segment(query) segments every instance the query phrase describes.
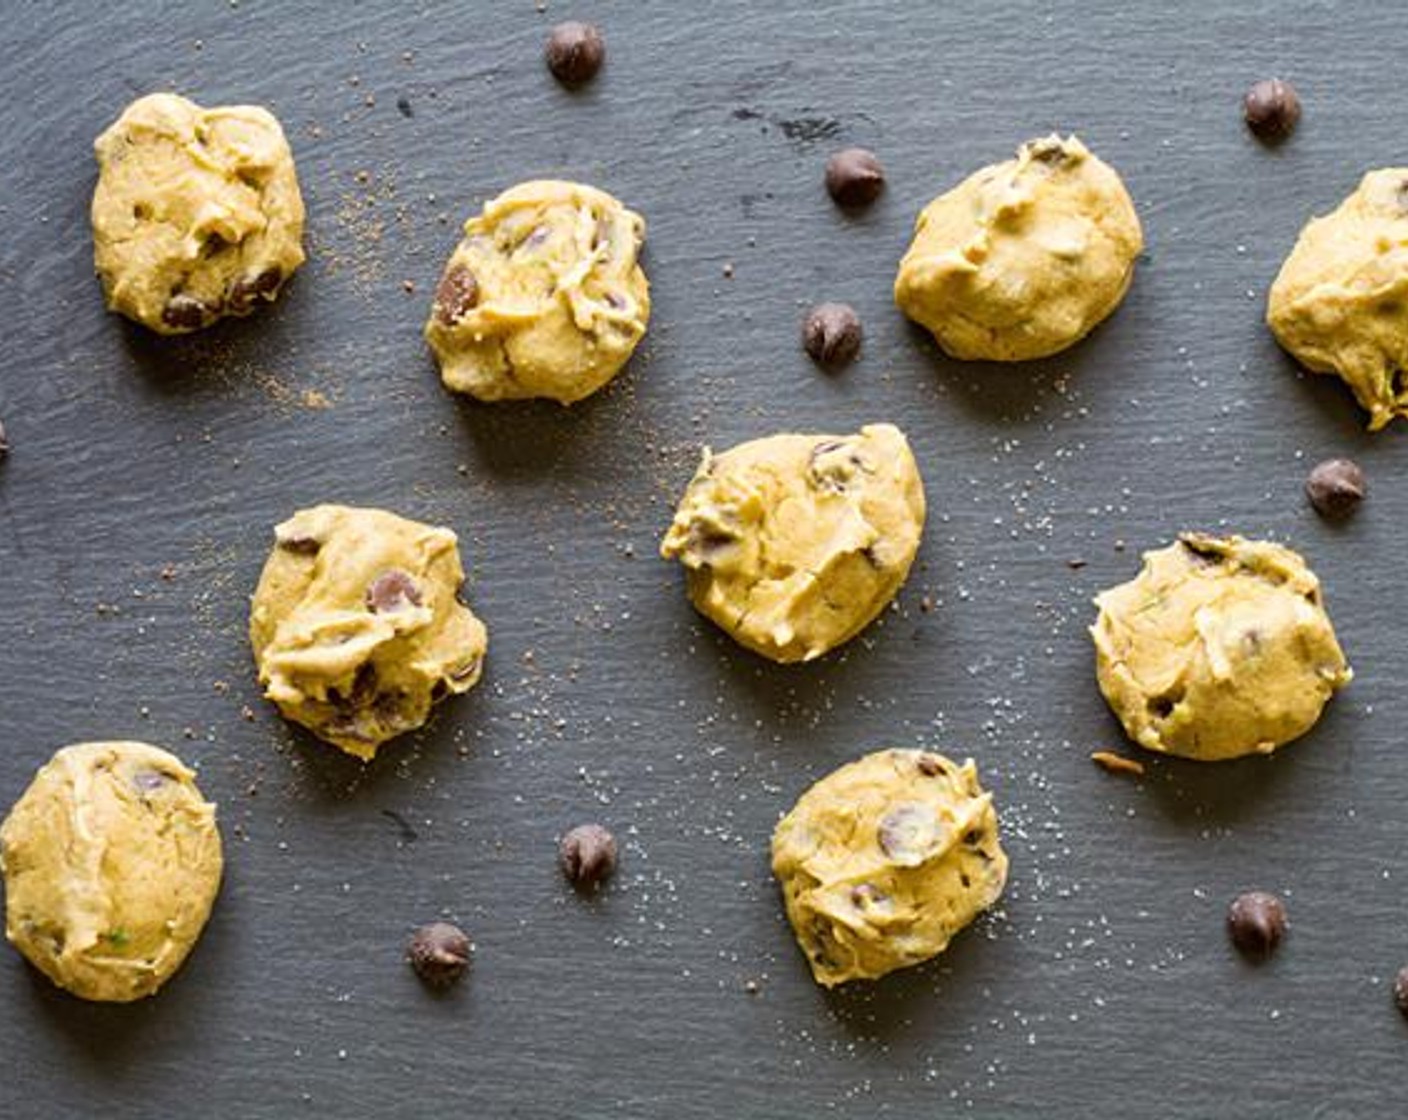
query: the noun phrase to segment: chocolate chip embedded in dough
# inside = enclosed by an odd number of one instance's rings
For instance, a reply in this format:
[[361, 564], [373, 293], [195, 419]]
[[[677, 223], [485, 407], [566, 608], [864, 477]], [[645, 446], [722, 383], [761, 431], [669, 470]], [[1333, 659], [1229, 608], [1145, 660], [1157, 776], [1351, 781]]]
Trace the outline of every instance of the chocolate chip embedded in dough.
[[301, 534], [276, 532], [276, 544], [282, 549], [300, 555], [314, 555], [321, 549], [321, 542], [312, 536]]
[[893, 807], [881, 819], [877, 827], [877, 842], [887, 856], [902, 866], [919, 866], [937, 846], [941, 833], [941, 824], [933, 808], [921, 802], [904, 802]]
[[256, 300], [268, 302], [275, 298], [283, 281], [283, 274], [279, 268], [270, 268], [253, 277], [241, 277], [235, 280], [230, 287], [228, 299], [230, 308], [238, 314], [249, 310]]
[[448, 327], [455, 326], [479, 301], [479, 285], [473, 273], [463, 264], [456, 263], [451, 265], [443, 275], [437, 287], [434, 300], [434, 315], [439, 322]]
[[159, 771], [148, 769], [143, 769], [135, 772], [132, 776], [132, 784], [141, 793], [150, 793], [162, 788], [171, 780], [169, 776]]
[[374, 613], [393, 613], [421, 606], [423, 601], [422, 591], [418, 583], [407, 573], [398, 569], [391, 569], [377, 576], [368, 587], [365, 596], [365, 602], [368, 609]]
[[194, 330], [203, 326], [209, 316], [215, 315], [216, 310], [197, 298], [183, 294], [174, 294], [169, 299], [162, 312], [162, 320], [166, 325], [179, 330]]
[[947, 776], [947, 769], [942, 761], [935, 756], [927, 753], [919, 755], [916, 764], [921, 774], [931, 777], [938, 776]]

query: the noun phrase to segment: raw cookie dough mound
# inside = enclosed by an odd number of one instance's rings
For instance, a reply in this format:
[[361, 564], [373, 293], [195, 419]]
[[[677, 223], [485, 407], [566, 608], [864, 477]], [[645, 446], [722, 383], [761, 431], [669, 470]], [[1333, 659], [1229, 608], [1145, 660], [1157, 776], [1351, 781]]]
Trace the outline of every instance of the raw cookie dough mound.
[[981, 789], [972, 760], [960, 766], [939, 754], [895, 749], [875, 752], [837, 770], [812, 786], [777, 827], [772, 842], [772, 866], [783, 893], [788, 917], [817, 982], [829, 988], [854, 979], [874, 979], [942, 953], [954, 935], [1000, 897], [1008, 871], [991, 796]]
[[1271, 288], [1266, 319], [1278, 342], [1309, 370], [1340, 376], [1370, 415], [1369, 430], [1379, 430], [1395, 417], [1408, 415], [1408, 168], [1375, 170], [1364, 176], [1357, 189], [1331, 215], [1309, 221]]
[[370, 760], [381, 743], [425, 724], [433, 704], [446, 696], [466, 692], [478, 681], [487, 646], [486, 628], [457, 597], [464, 579], [455, 533], [376, 510], [324, 505], [301, 511], [275, 529], [276, 542], [253, 598], [250, 634], [262, 686], [284, 716], [360, 759]]
[[182, 964], [203, 929], [220, 886], [223, 859], [214, 806], [203, 799], [190, 770], [168, 752], [139, 742], [98, 742], [61, 748], [41, 770], [0, 827], [0, 863], [6, 883], [6, 935], [22, 954], [57, 985], [85, 999], [125, 1003], [155, 993]]
[[292, 154], [278, 121], [265, 109], [251, 105], [205, 109], [174, 94], [154, 94], [136, 100], [95, 142], [99, 178], [92, 205], [96, 266], [110, 309], [165, 335], [201, 329], [225, 315], [246, 315], [260, 303], [271, 301], [305, 258], [301, 245], [304, 215]]
[[1096, 647], [1098, 680], [1103, 694], [1132, 740], [1151, 750], [1209, 762], [1270, 751], [1310, 730], [1331, 695], [1352, 678], [1322, 601], [1319, 581], [1296, 552], [1273, 543], [1186, 533], [1174, 545], [1144, 554], [1144, 568], [1134, 580], [1104, 592], [1095, 600], [1100, 612], [1091, 632]]
[[466, 222], [464, 238], [451, 256], [437, 289], [425, 335], [438, 360], [445, 386], [485, 401], [543, 396], [569, 405], [600, 389], [625, 365], [646, 329], [650, 311], [648, 284], [637, 258], [645, 235], [645, 221], [607, 193], [585, 185], [559, 181], [534, 181], [520, 184], [486, 204], [481, 215]]
[[783, 434], [748, 442], [716, 456], [707, 450], [660, 548], [664, 558], [678, 558], [687, 570], [688, 593], [695, 607], [749, 649], [779, 662], [812, 660], [853, 637], [879, 614], [904, 582], [919, 545], [926, 510], [922, 482], [905, 437], [896, 427], [881, 423], [849, 436]]
[[1120, 176], [1076, 139], [1052, 136], [1022, 145], [1016, 158], [978, 171], [954, 189], [931, 202], [919, 215], [913, 242], [901, 263], [895, 285], [895, 301], [906, 315], [930, 331], [942, 349], [956, 358], [1019, 361], [1051, 355], [1076, 343], [1115, 310], [1131, 284], [1135, 260], [1143, 246], [1141, 225]]

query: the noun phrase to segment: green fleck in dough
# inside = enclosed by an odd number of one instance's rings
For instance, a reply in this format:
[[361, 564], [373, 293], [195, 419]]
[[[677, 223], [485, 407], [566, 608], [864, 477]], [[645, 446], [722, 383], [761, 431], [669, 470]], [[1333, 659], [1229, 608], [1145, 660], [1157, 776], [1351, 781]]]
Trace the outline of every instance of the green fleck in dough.
[[1177, 544], [1145, 554], [1143, 569], [1134, 580], [1104, 592], [1095, 600], [1100, 612], [1092, 629], [1100, 688], [1131, 739], [1150, 750], [1206, 761], [1270, 752], [1310, 730], [1329, 698], [1352, 678], [1322, 601], [1319, 581], [1296, 552], [1272, 543], [1185, 533]]
[[1019, 361], [1051, 355], [1075, 344], [1115, 310], [1132, 282], [1135, 260], [1143, 246], [1141, 224], [1119, 175], [1075, 138], [1053, 136], [1023, 144], [1015, 159], [982, 169], [928, 205], [919, 216], [912, 244], [901, 262], [894, 289], [896, 303], [907, 316], [930, 331], [942, 349], [956, 358]]
[[174, 94], [153, 94], [134, 101], [94, 144], [100, 173], [91, 208], [96, 266], [110, 309], [163, 334], [183, 333], [206, 326], [225, 315], [243, 315], [273, 298], [305, 258], [301, 245], [304, 215], [292, 154], [278, 121], [262, 107], [234, 106], [206, 109]]
[[276, 541], [253, 599], [249, 633], [265, 694], [291, 720], [360, 759], [370, 760], [381, 743], [425, 724], [433, 704], [448, 695], [465, 693], [478, 681], [487, 646], [486, 628], [458, 598], [464, 579], [455, 533], [378, 510], [325, 505], [301, 511], [276, 528]]
[[89, 1000], [127, 1002], [152, 994], [181, 966], [205, 926], [222, 877], [222, 854], [214, 807], [202, 798], [191, 771], [169, 753], [141, 742], [100, 742], [64, 747], [41, 769], [0, 828], [0, 865], [6, 882], [6, 936], [31, 963], [62, 988]]
[[637, 259], [645, 236], [645, 221], [606, 192], [581, 184], [559, 181], [532, 181], [518, 185], [486, 204], [480, 216], [470, 219], [440, 281], [425, 331], [447, 388], [487, 401], [543, 396], [568, 405], [599, 390], [625, 365], [646, 330], [650, 311], [648, 283]]
[[748, 442], [716, 456], [707, 451], [662, 543], [661, 556], [677, 559], [686, 567], [688, 592], [695, 607], [747, 648], [779, 662], [813, 660], [851, 638], [876, 617], [903, 584], [918, 548], [926, 511], [922, 482], [905, 436], [892, 425], [879, 424], [849, 436], [782, 434]]
[[972, 760], [961, 766], [936, 753], [895, 749], [875, 752], [838, 769], [812, 786], [779, 824], [772, 840], [772, 865], [783, 894], [788, 917], [817, 982], [829, 988], [855, 979], [872, 979], [928, 959], [944, 951], [953, 936], [1001, 896], [1009, 864], [1001, 846], [991, 795], [981, 789]]
[[1279, 273], [1269, 295], [1267, 321], [1279, 344], [1312, 371], [1340, 376], [1369, 415], [1369, 430], [1380, 430], [1395, 417], [1408, 416], [1408, 167], [1371, 171], [1332, 214], [1309, 221]]

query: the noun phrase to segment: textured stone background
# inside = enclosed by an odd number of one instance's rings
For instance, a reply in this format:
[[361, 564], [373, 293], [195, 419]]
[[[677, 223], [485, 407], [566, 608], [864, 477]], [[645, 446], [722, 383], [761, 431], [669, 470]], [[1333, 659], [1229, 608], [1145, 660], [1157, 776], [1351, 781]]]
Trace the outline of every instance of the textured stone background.
[[[988, 1116], [1371, 1116], [1398, 1110], [1406, 1031], [1386, 982], [1404, 959], [1403, 586], [1408, 507], [1401, 431], [1366, 437], [1356, 408], [1333, 382], [1299, 376], [1260, 324], [1266, 288], [1306, 217], [1334, 206], [1368, 167], [1404, 162], [1400, 3], [1206, 3], [579, 3], [203, 3], [8, 6], [0, 54], [1, 410], [16, 450], [0, 471], [0, 803], [10, 804], [54, 747], [83, 738], [141, 736], [181, 752], [221, 808], [230, 870], [211, 925], [185, 970], [156, 1000], [128, 1008], [81, 1005], [0, 952], [0, 1114], [17, 1117], [562, 1116], [593, 1117]], [[1088, 600], [1182, 527], [1230, 528], [1294, 542], [1316, 566], [1357, 677], [1311, 737], [1275, 758], [1209, 768], [1153, 761], [1142, 782], [1106, 776], [1087, 757], [1121, 740], [1092, 682]], [[823, 664], [787, 669], [760, 663], [695, 618], [655, 545], [703, 441], [723, 446], [777, 429], [844, 430], [877, 418], [906, 428], [927, 480], [931, 514], [919, 566], [884, 623]], [[277, 519], [321, 499], [381, 505], [459, 529], [492, 648], [484, 685], [366, 770], [284, 726], [258, 698], [243, 635], [246, 605]], [[157, 88], [272, 106], [291, 135], [310, 212], [310, 262], [272, 312], [183, 341], [158, 340], [103, 313], [87, 236], [93, 138], [132, 96]], [[765, 856], [772, 823], [811, 780], [867, 749], [916, 743], [975, 758], [999, 800], [1013, 872], [1005, 903], [933, 965], [829, 997], [812, 985], [782, 919]], [[1128, 302], [1090, 341], [1062, 357], [1011, 369], [948, 362], [890, 306], [892, 272], [921, 203], [1029, 136], [1073, 129], [1127, 177], [1149, 244]], [[431, 288], [465, 214], [514, 181], [541, 175], [582, 177], [647, 215], [655, 314], [645, 347], [616, 386], [580, 407], [475, 405], [442, 392], [418, 335]], [[474, 976], [448, 999], [429, 998], [399, 958], [409, 928], [441, 913], [463, 921], [479, 943]], [[555, 835], [586, 816], [610, 823], [626, 844], [621, 875], [595, 903], [565, 891], [554, 865]], [[1256, 971], [1234, 957], [1221, 931], [1226, 901], [1248, 885], [1283, 892], [1293, 927], [1278, 959]], [[811, 368], [795, 342], [804, 307], [827, 297], [855, 303], [869, 332], [862, 362], [834, 377]], [[549, 24], [574, 14], [603, 23], [611, 56], [600, 81], [575, 97], [554, 86], [538, 57]], [[888, 194], [862, 218], [841, 217], [819, 185], [826, 153], [851, 141], [876, 148], [891, 173]], [[1343, 452], [1362, 458], [1373, 493], [1346, 529], [1320, 524], [1299, 494], [1309, 464]], [[1244, 87], [1274, 72], [1297, 82], [1307, 107], [1299, 134], [1276, 151], [1255, 144], [1239, 121]]]

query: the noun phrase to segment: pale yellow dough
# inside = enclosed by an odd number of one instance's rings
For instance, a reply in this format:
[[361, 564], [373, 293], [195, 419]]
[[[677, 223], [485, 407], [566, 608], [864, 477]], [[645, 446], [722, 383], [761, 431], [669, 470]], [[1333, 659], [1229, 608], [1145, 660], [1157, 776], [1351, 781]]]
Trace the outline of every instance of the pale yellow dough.
[[96, 265], [110, 309], [165, 335], [200, 329], [225, 315], [246, 315], [259, 303], [271, 301], [305, 258], [301, 244], [304, 215], [292, 154], [278, 121], [261, 106], [233, 106], [205, 109], [178, 95], [161, 93], [134, 101], [94, 143], [100, 174], [91, 207]]
[[956, 358], [1019, 361], [1051, 355], [1075, 344], [1115, 310], [1132, 282], [1135, 261], [1143, 246], [1141, 226], [1131, 200], [1118, 174], [1076, 139], [1053, 136], [1023, 144], [1014, 160], [984, 168], [929, 204], [918, 218], [913, 242], [900, 264], [894, 291], [896, 303], [907, 316], [930, 331], [942, 349]]
[[772, 868], [781, 887], [789, 920], [818, 984], [829, 987], [857, 979], [872, 979], [937, 956], [954, 936], [1001, 896], [1009, 864], [1000, 843], [991, 794], [982, 791], [971, 759], [961, 766], [938, 754], [893, 748], [872, 753], [831, 773], [811, 787], [777, 826], [772, 843]]
[[1271, 288], [1266, 321], [1281, 345], [1311, 371], [1339, 375], [1369, 415], [1369, 430], [1379, 430], [1396, 417], [1408, 416], [1408, 167], [1369, 171], [1356, 189], [1332, 214], [1308, 222]]
[[648, 283], [637, 259], [645, 236], [645, 221], [609, 194], [589, 186], [564, 181], [532, 181], [518, 185], [486, 204], [481, 214], [465, 223], [464, 237], [447, 264], [424, 331], [448, 388], [486, 401], [543, 396], [569, 405], [601, 389], [625, 365], [647, 328], [650, 310]]
[[749, 649], [782, 663], [817, 658], [859, 633], [889, 603], [906, 578], [920, 542], [926, 509], [922, 482], [905, 436], [895, 426], [879, 423], [850, 436], [782, 434], [745, 443], [716, 456], [707, 449], [661, 546], [662, 557], [678, 559], [687, 569], [688, 594], [697, 609]]
[[486, 628], [458, 598], [464, 577], [454, 532], [408, 520], [380, 510], [324, 505], [301, 511], [275, 529], [276, 542], [253, 599], [249, 633], [265, 694], [286, 717], [359, 759], [370, 760], [381, 743], [425, 724], [434, 702], [468, 691], [479, 679], [487, 645]]
[[1100, 688], [1131, 739], [1150, 750], [1209, 762], [1269, 751], [1304, 734], [1315, 724], [1329, 698], [1352, 677], [1323, 604], [1319, 581], [1298, 554], [1280, 544], [1186, 532], [1176, 544], [1144, 554], [1144, 568], [1134, 580], [1104, 592], [1095, 600], [1100, 612], [1092, 629]]
[[202, 798], [191, 771], [167, 751], [139, 742], [95, 742], [62, 748], [38, 773], [0, 828], [0, 863], [6, 883], [6, 935], [21, 953], [58, 986], [91, 1001], [127, 1002], [155, 993], [181, 965], [201, 934], [219, 889], [223, 864], [214, 806]]

